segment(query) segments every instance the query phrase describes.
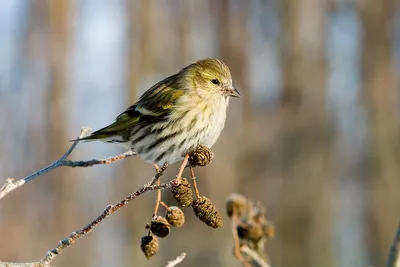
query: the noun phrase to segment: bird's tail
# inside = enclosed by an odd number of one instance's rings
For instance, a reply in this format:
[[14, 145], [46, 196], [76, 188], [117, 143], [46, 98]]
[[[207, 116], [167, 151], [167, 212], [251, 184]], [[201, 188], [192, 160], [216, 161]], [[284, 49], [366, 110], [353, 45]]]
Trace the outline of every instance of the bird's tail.
[[96, 131], [89, 135], [88, 136], [73, 140], [69, 140], [73, 142], [76, 141], [83, 141], [87, 142], [92, 141], [101, 141], [106, 142], [123, 140], [122, 139], [121, 131], [115, 130], [114, 125], [112, 124]]
[[90, 135], [77, 140], [88, 141], [93, 141], [97, 140], [105, 142], [116, 142], [121, 143], [126, 142], [129, 138], [130, 129], [138, 124], [140, 117], [141, 119], [141, 114], [135, 111], [136, 106], [132, 106], [125, 112], [121, 114], [117, 117], [115, 122], [101, 129], [94, 132]]

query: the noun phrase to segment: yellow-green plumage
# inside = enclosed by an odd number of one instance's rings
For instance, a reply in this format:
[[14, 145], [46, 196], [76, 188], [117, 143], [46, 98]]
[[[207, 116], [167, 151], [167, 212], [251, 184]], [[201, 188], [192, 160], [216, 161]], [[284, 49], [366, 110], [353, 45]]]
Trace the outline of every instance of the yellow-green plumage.
[[161, 81], [146, 91], [135, 104], [117, 117], [114, 123], [95, 132], [81, 140], [98, 140], [106, 142], [123, 144], [127, 148], [136, 152], [148, 162], [163, 164], [164, 162], [173, 163], [179, 160], [188, 152], [200, 144], [210, 147], [214, 144], [223, 128], [225, 122], [229, 96], [241, 96], [233, 87], [230, 71], [226, 64], [217, 59], [205, 59], [190, 65], [173, 75]]

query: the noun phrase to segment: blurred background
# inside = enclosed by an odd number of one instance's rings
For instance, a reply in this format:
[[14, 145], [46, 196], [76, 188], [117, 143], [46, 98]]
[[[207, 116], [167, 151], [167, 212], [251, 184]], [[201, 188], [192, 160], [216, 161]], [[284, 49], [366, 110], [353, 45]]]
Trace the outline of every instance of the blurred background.
[[[224, 59], [232, 70], [234, 83], [244, 97], [231, 100], [225, 130], [213, 150], [216, 157], [210, 166], [197, 170], [200, 192], [209, 197], [224, 215], [225, 226], [215, 231], [197, 220], [190, 207], [186, 212], [187, 223], [160, 242], [160, 252], [148, 262], [140, 250], [140, 238], [147, 233], [144, 227], [151, 217], [156, 195], [154, 191], [144, 195], [113, 215], [89, 235], [81, 239], [52, 263], [56, 266], [162, 266], [184, 251], [189, 255], [180, 266], [242, 266], [232, 255], [233, 242], [228, 218], [225, 213], [225, 197], [236, 191], [254, 200], [260, 200], [267, 208], [267, 217], [276, 224], [276, 238], [268, 243], [266, 248], [273, 266], [332, 267], [383, 266], [400, 217], [399, 77], [400, 61], [400, 2], [395, 0], [116, 0], [0, 0], [0, 183], [8, 177], [22, 178], [60, 157], [79, 133], [81, 125], [97, 129], [108, 124], [154, 83], [201, 58], [216, 57]], [[4, 261], [33, 261], [39, 259], [72, 231], [81, 228], [103, 211], [107, 204], [115, 203], [147, 182], [153, 174], [153, 168], [137, 157], [111, 165], [88, 168], [60, 168], [10, 194], [0, 202], [0, 259]], [[89, 143], [79, 145], [70, 158], [76, 160], [106, 157], [124, 152], [110, 144]], [[179, 168], [177, 164], [170, 167], [163, 180], [171, 179]], [[170, 192], [163, 191], [164, 201], [174, 205]]]

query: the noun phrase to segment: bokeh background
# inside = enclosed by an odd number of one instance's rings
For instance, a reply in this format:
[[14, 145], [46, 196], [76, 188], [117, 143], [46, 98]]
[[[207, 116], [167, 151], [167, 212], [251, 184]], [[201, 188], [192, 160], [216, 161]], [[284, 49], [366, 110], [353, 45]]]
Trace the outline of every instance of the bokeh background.
[[[144, 226], [150, 219], [155, 199], [155, 192], [143, 195], [100, 225], [93, 233], [81, 239], [52, 263], [56, 266], [162, 266], [184, 251], [189, 255], [180, 266], [241, 266], [232, 255], [231, 229], [223, 208], [225, 199], [231, 192], [239, 192], [254, 200], [260, 200], [267, 208], [267, 217], [276, 224], [276, 238], [268, 243], [266, 248], [273, 266], [332, 267], [383, 266], [400, 217], [399, 77], [400, 61], [400, 2], [395, 0], [176, 0], [0, 0], [0, 182], [9, 177], [21, 178], [48, 164], [62, 155], [84, 125], [96, 129], [109, 123], [154, 83], [200, 58], [217, 57], [226, 61], [233, 74], [234, 83], [244, 97], [231, 100], [225, 130], [214, 148], [215, 158], [211, 165], [197, 171], [201, 193], [209, 197], [224, 214], [225, 226], [215, 231], [197, 220], [189, 208], [186, 213], [187, 223], [161, 242], [160, 252], [150, 262], [145, 259], [139, 248], [140, 237], [146, 233]], [[107, 204], [115, 203], [148, 181], [153, 174], [153, 168], [137, 157], [112, 165], [78, 169], [60, 168], [13, 192], [0, 202], [0, 259], [4, 261], [33, 261], [39, 259], [72, 231], [79, 229], [103, 211]], [[100, 143], [79, 144], [71, 159], [102, 158], [123, 152], [118, 147]], [[163, 180], [171, 179], [179, 165], [172, 165]], [[174, 203], [169, 192], [163, 191], [165, 202]]]

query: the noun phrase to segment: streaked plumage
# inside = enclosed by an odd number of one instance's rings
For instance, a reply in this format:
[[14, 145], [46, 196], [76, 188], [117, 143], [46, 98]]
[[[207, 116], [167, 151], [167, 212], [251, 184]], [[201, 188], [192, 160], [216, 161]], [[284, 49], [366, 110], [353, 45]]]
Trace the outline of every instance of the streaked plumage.
[[117, 117], [114, 123], [95, 132], [81, 140], [98, 140], [106, 142], [123, 144], [121, 145], [136, 152], [147, 162], [162, 164], [166, 162], [173, 163], [182, 159], [185, 154], [200, 144], [210, 147], [215, 143], [224, 127], [226, 116], [226, 111], [229, 101], [229, 96], [240, 96], [239, 92], [233, 88], [231, 74], [226, 64], [217, 59], [204, 59], [188, 66], [176, 74], [161, 81], [146, 91], [137, 102]]

